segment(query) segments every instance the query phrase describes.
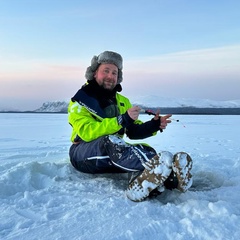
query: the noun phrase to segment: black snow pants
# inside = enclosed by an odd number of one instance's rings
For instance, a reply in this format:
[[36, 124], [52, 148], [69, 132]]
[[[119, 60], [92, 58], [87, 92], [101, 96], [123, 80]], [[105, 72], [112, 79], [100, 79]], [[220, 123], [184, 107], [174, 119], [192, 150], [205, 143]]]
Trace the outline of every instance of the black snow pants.
[[144, 171], [144, 162], [156, 155], [156, 151], [152, 147], [140, 144], [133, 145], [124, 142], [124, 140], [119, 137], [117, 138], [124, 144], [114, 143], [109, 140], [109, 136], [104, 136], [90, 142], [86, 142], [81, 140], [76, 144], [72, 144], [69, 151], [70, 160], [73, 166], [79, 171], [87, 173], [120, 173], [127, 172]]

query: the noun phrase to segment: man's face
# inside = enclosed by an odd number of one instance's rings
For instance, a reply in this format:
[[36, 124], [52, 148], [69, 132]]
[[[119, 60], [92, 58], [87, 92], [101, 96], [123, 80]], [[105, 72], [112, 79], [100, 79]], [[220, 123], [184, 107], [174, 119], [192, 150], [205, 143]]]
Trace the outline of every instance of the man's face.
[[94, 76], [98, 84], [105, 89], [110, 90], [110, 91], [114, 89], [117, 84], [118, 74], [118, 67], [113, 64], [101, 64], [96, 71]]

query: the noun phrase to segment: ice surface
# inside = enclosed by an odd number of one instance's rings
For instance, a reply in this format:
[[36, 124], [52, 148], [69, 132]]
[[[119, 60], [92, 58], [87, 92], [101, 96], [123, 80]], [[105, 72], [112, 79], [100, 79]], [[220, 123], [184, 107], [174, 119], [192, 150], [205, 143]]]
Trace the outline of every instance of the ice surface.
[[[27, 239], [81, 239], [86, 240], [91, 239], [173, 239], [177, 240], [194, 239], [239, 239], [240, 233], [240, 147], [239, 143], [240, 129], [240, 116], [232, 116], [180, 115], [172, 117], [179, 119], [186, 127], [177, 122], [172, 122], [163, 133], [159, 133], [154, 137], [149, 138], [144, 141], [154, 147], [158, 152], [165, 150], [174, 153], [181, 151], [189, 152], [193, 160], [193, 184], [189, 191], [183, 193], [167, 190], [157, 197], [143, 202], [137, 203], [130, 201], [124, 193], [127, 186], [127, 174], [107, 174], [89, 175], [75, 171], [69, 163], [68, 153], [71, 127], [67, 124], [67, 114], [0, 114], [0, 209], [1, 213], [0, 230], [0, 239]], [[151, 118], [146, 115], [142, 115], [143, 121]]]

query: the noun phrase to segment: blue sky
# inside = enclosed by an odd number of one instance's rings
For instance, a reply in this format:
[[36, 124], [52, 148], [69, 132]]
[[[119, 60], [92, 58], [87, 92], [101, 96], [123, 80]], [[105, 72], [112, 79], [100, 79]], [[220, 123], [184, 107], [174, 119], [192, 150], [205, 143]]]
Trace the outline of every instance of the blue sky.
[[86, 69], [89, 65], [92, 57], [106, 50], [111, 50], [120, 53], [124, 59], [123, 94], [130, 98], [145, 95], [157, 95], [162, 97], [179, 98], [200, 98], [218, 100], [228, 100], [239, 99], [240, 79], [240, 20], [239, 16], [240, 0], [222, 0], [215, 1], [205, 0], [167, 0], [104, 1], [58, 0], [0, 0], [0, 109], [5, 108], [31, 110], [38, 108], [43, 102], [69, 99], [85, 82], [84, 74]]

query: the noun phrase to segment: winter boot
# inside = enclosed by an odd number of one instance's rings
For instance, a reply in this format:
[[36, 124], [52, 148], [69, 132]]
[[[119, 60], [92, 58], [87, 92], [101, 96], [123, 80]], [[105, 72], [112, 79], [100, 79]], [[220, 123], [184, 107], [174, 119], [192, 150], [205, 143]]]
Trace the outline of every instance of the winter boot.
[[178, 180], [176, 176], [176, 175], [172, 169], [172, 172], [171, 173], [165, 182], [164, 183], [164, 188], [169, 189], [167, 190], [172, 190], [177, 188], [178, 186]]
[[163, 184], [170, 174], [172, 170], [173, 156], [170, 152], [164, 151], [156, 155], [151, 159], [150, 159], [146, 162], [144, 167], [145, 167], [144, 171], [131, 182], [128, 187], [126, 191], [126, 195], [130, 200], [138, 202], [138, 201], [142, 201], [149, 196], [150, 192], [155, 189], [159, 186]]
[[178, 186], [178, 180], [175, 173], [172, 171], [174, 170], [172, 170], [169, 176], [165, 181], [165, 182], [158, 186], [155, 190], [150, 193], [150, 197], [151, 195], [155, 196], [159, 195], [165, 191], [166, 189], [171, 190], [176, 189]]
[[177, 188], [179, 191], [184, 192], [185, 192], [191, 187], [192, 183], [192, 175], [190, 172], [190, 171], [192, 168], [192, 160], [190, 156], [187, 153], [183, 152], [178, 152], [180, 153], [176, 153], [173, 158], [173, 165], [172, 165], [174, 177], [176, 177], [178, 181]]

